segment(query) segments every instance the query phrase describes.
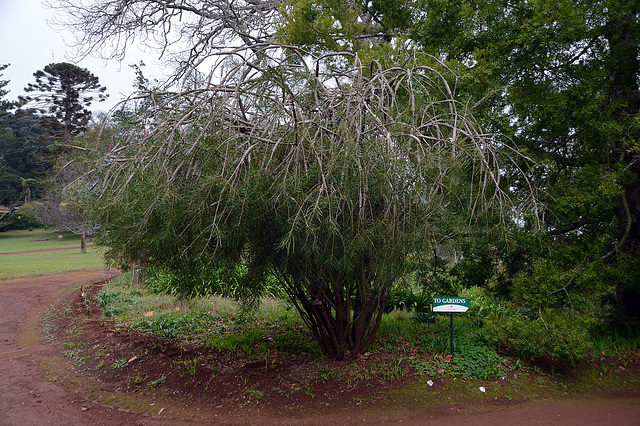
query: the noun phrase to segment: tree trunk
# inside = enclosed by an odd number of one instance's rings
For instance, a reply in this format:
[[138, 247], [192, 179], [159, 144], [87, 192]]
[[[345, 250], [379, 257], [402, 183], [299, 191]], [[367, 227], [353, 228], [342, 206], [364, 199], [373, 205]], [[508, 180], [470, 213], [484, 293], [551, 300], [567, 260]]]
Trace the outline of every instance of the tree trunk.
[[80, 235], [81, 245], [80, 249], [81, 253], [86, 253], [86, 232], [84, 228], [84, 226], [81, 230]]
[[376, 335], [380, 325], [389, 290], [384, 284], [370, 283], [369, 279], [365, 280], [366, 286], [361, 283], [346, 282], [342, 279], [337, 279], [333, 286], [329, 285], [323, 285], [317, 282], [310, 285], [306, 292], [299, 284], [286, 280], [285, 287], [290, 299], [311, 331], [323, 354], [328, 358], [340, 360], [347, 358], [355, 358], [369, 349]]

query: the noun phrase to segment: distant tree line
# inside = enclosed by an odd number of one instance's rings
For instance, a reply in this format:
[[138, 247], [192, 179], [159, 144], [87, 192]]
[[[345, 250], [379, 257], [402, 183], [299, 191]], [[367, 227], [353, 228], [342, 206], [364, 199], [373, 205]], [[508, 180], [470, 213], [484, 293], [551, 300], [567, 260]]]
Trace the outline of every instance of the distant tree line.
[[[52, 188], [47, 183], [59, 155], [69, 149], [65, 145], [71, 142], [73, 138], [86, 130], [91, 118], [91, 111], [86, 108], [94, 101], [106, 100], [105, 88], [100, 85], [97, 77], [87, 70], [69, 63], [54, 63], [47, 66], [33, 74], [37, 82], [28, 84], [25, 90], [30, 96], [20, 96], [17, 102], [4, 99], [8, 92], [5, 88], [9, 82], [5, 80], [0, 81], [0, 203], [5, 209], [0, 220], [0, 229], [33, 226], [36, 222], [35, 214], [6, 214], [19, 207], [41, 199], [47, 191], [51, 192]], [[0, 71], [6, 69], [9, 65], [0, 65]], [[33, 211], [30, 206], [25, 206], [23, 210]]]

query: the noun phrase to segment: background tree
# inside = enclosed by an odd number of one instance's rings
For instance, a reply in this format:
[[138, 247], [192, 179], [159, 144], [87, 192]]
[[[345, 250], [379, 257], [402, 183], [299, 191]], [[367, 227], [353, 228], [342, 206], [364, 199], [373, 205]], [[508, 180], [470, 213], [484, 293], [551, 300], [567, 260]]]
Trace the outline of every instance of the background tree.
[[[7, 157], [11, 155], [13, 148], [16, 144], [14, 135], [10, 125], [11, 114], [8, 110], [12, 107], [11, 103], [2, 98], [9, 92], [3, 88], [9, 83], [5, 80], [0, 80], [0, 205], [8, 206], [12, 207], [16, 200], [21, 194], [18, 188], [20, 181], [19, 177], [15, 175], [9, 165], [9, 160]], [[10, 65], [0, 65], [0, 71], [5, 69]], [[0, 213], [4, 216], [6, 212]]]
[[106, 87], [100, 86], [98, 78], [87, 70], [68, 63], [57, 63], [47, 65], [44, 69], [33, 73], [37, 83], [31, 83], [23, 90], [34, 95], [19, 98], [22, 106], [29, 105], [42, 113], [56, 118], [61, 127], [61, 138], [66, 142], [71, 141], [72, 137], [85, 130], [92, 114], [86, 107], [90, 106], [93, 101], [103, 101], [108, 97], [105, 93]]
[[626, 271], [615, 278], [618, 303], [624, 312], [640, 318], [639, 257], [640, 239], [640, 167], [638, 151], [640, 92], [638, 88], [640, 29], [637, 18], [640, 8], [636, 1], [610, 1], [510, 2], [498, 1], [482, 3], [460, 1], [445, 3], [427, 0], [419, 4], [428, 13], [421, 13], [417, 25], [408, 22], [405, 28], [412, 38], [431, 51], [467, 66], [476, 88], [499, 85], [504, 88], [488, 105], [488, 118], [500, 132], [528, 149], [546, 166], [536, 175], [536, 185], [546, 189], [546, 215], [551, 255], [570, 274], [577, 264], [591, 264]]
[[[80, 205], [75, 203], [79, 194], [69, 194], [73, 188], [80, 190], [77, 185], [73, 185], [65, 191], [65, 197], [47, 195], [37, 203], [35, 207], [35, 214], [41, 224], [57, 232], [70, 232], [81, 236], [80, 253], [86, 253], [86, 240], [88, 227], [86, 223], [86, 219], [82, 212]], [[65, 199], [72, 201], [65, 201]]]
[[[15, 104], [1, 99], [7, 93], [3, 88], [8, 83], [3, 80], [0, 84], [0, 205], [6, 206], [10, 209], [15, 209], [22, 203], [28, 203], [40, 195], [40, 180], [50, 167], [45, 158], [45, 154], [51, 141], [47, 136], [46, 127], [44, 123], [46, 119], [37, 115], [30, 111], [11, 112]], [[2, 225], [3, 229], [33, 225], [33, 221], [18, 220], [18, 216], [27, 217], [21, 213], [14, 215], [5, 215]], [[9, 65], [1, 66], [2, 70]]]

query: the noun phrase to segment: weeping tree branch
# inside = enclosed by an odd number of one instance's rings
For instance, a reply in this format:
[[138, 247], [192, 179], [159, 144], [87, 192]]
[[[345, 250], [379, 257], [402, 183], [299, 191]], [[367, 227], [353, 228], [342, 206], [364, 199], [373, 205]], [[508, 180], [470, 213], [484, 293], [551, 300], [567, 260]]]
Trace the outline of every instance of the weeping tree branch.
[[[285, 291], [326, 354], [337, 359], [357, 355], [370, 347], [381, 320], [383, 309], [392, 286], [403, 273], [408, 254], [429, 251], [431, 242], [451, 237], [449, 229], [472, 228], [479, 222], [496, 229], [513, 227], [516, 209], [535, 216], [537, 210], [533, 191], [528, 199], [515, 199], [500, 170], [507, 164], [514, 168], [526, 161], [516, 150], [482, 131], [469, 113], [467, 105], [455, 99], [455, 75], [436, 59], [410, 51], [400, 52], [401, 65], [386, 68], [376, 63], [362, 64], [356, 54], [336, 54], [317, 57], [300, 48], [268, 42], [219, 51], [208, 76], [194, 72], [177, 93], [154, 94], [150, 109], [140, 111], [139, 127], [97, 161], [94, 180], [101, 185], [93, 214], [97, 222], [111, 227], [109, 244], [126, 252], [143, 251], [153, 262], [154, 250], [188, 258], [211, 259], [223, 257], [247, 264], [258, 271], [274, 270]], [[247, 281], [248, 294], [260, 289], [259, 283]], [[117, 215], [131, 215], [128, 223]]]

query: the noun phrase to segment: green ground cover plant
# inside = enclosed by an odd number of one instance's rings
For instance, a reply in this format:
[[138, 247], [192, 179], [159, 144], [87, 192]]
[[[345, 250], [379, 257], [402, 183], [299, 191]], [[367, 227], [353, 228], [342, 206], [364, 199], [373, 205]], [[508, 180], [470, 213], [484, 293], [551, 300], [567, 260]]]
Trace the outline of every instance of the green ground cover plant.
[[[596, 333], [589, 334], [588, 321], [571, 321], [570, 317], [555, 311], [544, 311], [542, 319], [529, 316], [508, 306], [478, 287], [460, 290], [472, 303], [472, 307], [467, 313], [454, 315], [455, 357], [442, 365], [442, 360], [450, 351], [450, 319], [448, 315], [430, 313], [427, 302], [431, 296], [423, 291], [416, 295], [407, 289], [394, 295], [393, 304], [410, 309], [391, 309], [385, 314], [371, 352], [387, 352], [402, 355], [409, 360], [418, 375], [431, 378], [448, 376], [466, 378], [503, 377], [517, 365], [533, 362], [548, 361], [567, 367], [574, 367], [588, 357], [605, 352], [611, 354], [637, 350], [640, 339], [631, 335], [620, 335], [604, 338]], [[305, 355], [321, 358], [320, 351], [298, 315], [288, 303], [275, 299], [263, 299], [259, 309], [249, 312], [244, 311], [239, 303], [221, 296], [212, 296], [187, 299], [184, 303], [179, 301], [179, 296], [159, 293], [157, 283], [146, 286], [131, 282], [129, 274], [124, 274], [105, 286], [95, 297], [105, 315], [136, 329], [166, 338], [188, 341], [198, 341], [210, 348], [232, 352], [241, 351], [248, 355], [278, 352], [290, 355]], [[511, 361], [505, 354], [517, 357]]]
[[[264, 300], [256, 312], [243, 311], [235, 301], [217, 296], [187, 299], [181, 304], [179, 297], [155, 293], [141, 283], [132, 283], [128, 273], [91, 292], [91, 313], [79, 301], [72, 310], [91, 316], [72, 315], [57, 335], [61, 350], [71, 368], [99, 376], [133, 392], [144, 391], [163, 395], [180, 394], [194, 400], [199, 395], [205, 398], [224, 398], [215, 403], [250, 404], [314, 404], [325, 408], [338, 402], [328, 394], [360, 406], [372, 402], [371, 395], [410, 404], [416, 394], [422, 395], [415, 403], [429, 406], [451, 403], [451, 395], [458, 401], [498, 398], [505, 401], [581, 392], [604, 391], [638, 389], [637, 369], [638, 351], [625, 336], [589, 340], [589, 359], [568, 370], [537, 364], [526, 357], [506, 352], [486, 338], [485, 325], [490, 322], [489, 305], [500, 303], [477, 288], [464, 291], [477, 308], [455, 316], [455, 357], [449, 357], [449, 315], [392, 310], [383, 319], [375, 344], [358, 358], [339, 362], [325, 357], [297, 314], [287, 303], [274, 299]], [[84, 327], [103, 330], [99, 333], [81, 334]], [[104, 335], [107, 340], [102, 342], [97, 335]], [[96, 321], [99, 312], [104, 316]]]
[[[131, 282], [129, 275], [125, 274], [115, 279], [101, 290], [94, 299], [100, 306], [104, 314], [127, 326], [162, 337], [187, 342], [199, 342], [209, 348], [226, 351], [230, 354], [240, 352], [246, 355], [265, 356], [278, 353], [288, 356], [308, 356], [322, 360], [321, 351], [295, 311], [285, 302], [272, 299], [264, 300], [259, 309], [248, 315], [236, 302], [217, 296], [189, 299], [179, 310], [177, 297], [154, 293], [150, 287]], [[406, 376], [409, 369], [417, 376], [434, 379], [438, 377], [487, 378], [503, 376], [515, 366], [515, 361], [509, 363], [484, 341], [478, 322], [460, 315], [455, 318], [457, 352], [453, 362], [447, 363], [442, 362], [450, 348], [448, 315], [418, 314], [403, 310], [395, 310], [385, 315], [371, 352], [394, 354], [390, 366], [372, 367], [367, 375], [385, 376], [390, 379]]]

